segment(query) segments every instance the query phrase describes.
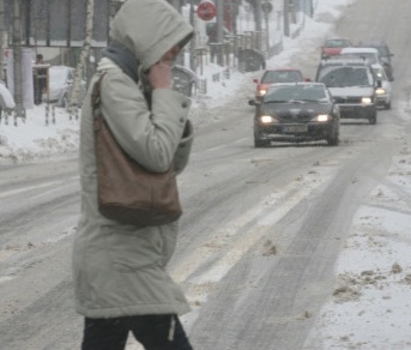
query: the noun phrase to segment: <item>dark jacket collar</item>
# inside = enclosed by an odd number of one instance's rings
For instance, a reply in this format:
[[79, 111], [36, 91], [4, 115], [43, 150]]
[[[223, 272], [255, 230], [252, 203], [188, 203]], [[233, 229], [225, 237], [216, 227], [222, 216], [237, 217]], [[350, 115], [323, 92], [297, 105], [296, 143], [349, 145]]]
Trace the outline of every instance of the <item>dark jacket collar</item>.
[[126, 74], [137, 83], [139, 79], [138, 76], [138, 71], [139, 63], [132, 52], [124, 46], [114, 41], [112, 41], [107, 48], [102, 51], [102, 56], [108, 58], [117, 64], [122, 70]]

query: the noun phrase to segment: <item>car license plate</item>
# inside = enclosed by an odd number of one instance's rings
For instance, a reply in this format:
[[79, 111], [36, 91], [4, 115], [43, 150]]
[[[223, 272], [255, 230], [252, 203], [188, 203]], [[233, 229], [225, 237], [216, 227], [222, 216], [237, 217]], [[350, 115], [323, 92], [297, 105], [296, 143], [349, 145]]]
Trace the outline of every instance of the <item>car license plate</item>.
[[354, 112], [358, 107], [357, 108], [352, 106], [340, 106], [340, 110], [344, 112]]
[[290, 126], [286, 126], [283, 128], [283, 132], [288, 133], [298, 133], [307, 132], [308, 130], [308, 129], [307, 125], [294, 125]]

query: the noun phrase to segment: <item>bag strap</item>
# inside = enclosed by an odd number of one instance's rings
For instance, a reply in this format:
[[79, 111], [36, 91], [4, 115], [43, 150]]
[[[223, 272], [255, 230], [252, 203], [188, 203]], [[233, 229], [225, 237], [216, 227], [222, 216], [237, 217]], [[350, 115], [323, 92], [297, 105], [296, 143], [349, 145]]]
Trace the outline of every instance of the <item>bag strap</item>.
[[107, 72], [103, 72], [100, 76], [98, 80], [94, 83], [93, 89], [91, 95], [91, 105], [94, 115], [94, 111], [95, 111], [99, 108], [100, 104], [101, 101], [100, 96], [102, 81], [106, 73]]
[[100, 107], [101, 101], [101, 96], [100, 96], [102, 81], [106, 73], [107, 72], [103, 72], [100, 76], [98, 80], [94, 83], [91, 95], [91, 103], [93, 120], [94, 120], [93, 126], [94, 132], [98, 132], [101, 130], [101, 126], [103, 121], [102, 119], [102, 115]]

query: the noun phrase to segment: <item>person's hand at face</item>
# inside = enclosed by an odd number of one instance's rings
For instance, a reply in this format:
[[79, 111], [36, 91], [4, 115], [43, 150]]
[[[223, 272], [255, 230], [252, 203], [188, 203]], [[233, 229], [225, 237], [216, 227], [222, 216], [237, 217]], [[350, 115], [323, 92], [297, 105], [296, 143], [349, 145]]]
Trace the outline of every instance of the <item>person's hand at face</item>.
[[180, 49], [177, 45], [163, 55], [161, 59], [150, 68], [148, 76], [151, 85], [153, 89], [168, 88], [172, 88], [173, 83], [172, 76], [172, 64], [173, 60], [180, 51]]

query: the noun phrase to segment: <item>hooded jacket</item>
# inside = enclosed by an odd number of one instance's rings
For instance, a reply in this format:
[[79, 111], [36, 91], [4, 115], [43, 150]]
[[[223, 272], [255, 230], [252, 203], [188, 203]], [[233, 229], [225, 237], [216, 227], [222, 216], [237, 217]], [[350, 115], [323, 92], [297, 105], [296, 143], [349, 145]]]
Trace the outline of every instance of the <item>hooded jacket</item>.
[[[182, 314], [191, 310], [179, 286], [173, 282], [166, 270], [166, 266], [174, 252], [177, 240], [178, 221], [164, 226], [137, 227], [110, 220], [99, 214], [97, 202], [97, 185], [92, 112], [90, 102], [92, 86], [102, 71], [106, 72], [101, 89], [101, 107], [103, 115], [118, 142], [128, 154], [148, 170], [154, 172], [164, 172], [173, 164], [178, 174], [187, 164], [192, 142], [192, 129], [187, 119], [190, 100], [178, 92], [171, 89], [157, 89], [151, 90], [144, 75], [147, 70], [175, 45], [184, 46], [191, 38], [193, 29], [172, 6], [163, 0], [128, 0], [119, 10], [111, 25], [110, 38], [130, 51], [139, 63], [139, 77], [138, 84], [112, 60], [104, 58], [99, 62], [97, 74], [92, 80], [82, 108], [80, 143], [81, 212], [73, 246], [73, 268], [76, 311], [88, 318], [107, 318], [148, 314]], [[151, 102], [146, 99], [149, 94]]]

